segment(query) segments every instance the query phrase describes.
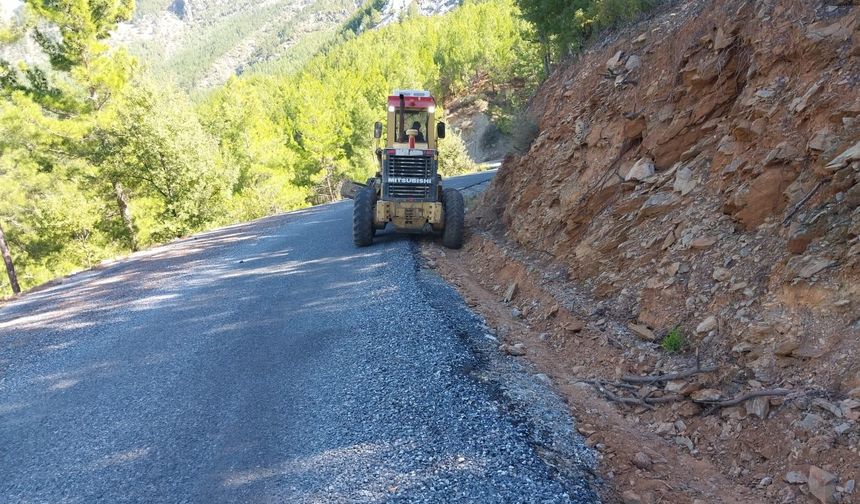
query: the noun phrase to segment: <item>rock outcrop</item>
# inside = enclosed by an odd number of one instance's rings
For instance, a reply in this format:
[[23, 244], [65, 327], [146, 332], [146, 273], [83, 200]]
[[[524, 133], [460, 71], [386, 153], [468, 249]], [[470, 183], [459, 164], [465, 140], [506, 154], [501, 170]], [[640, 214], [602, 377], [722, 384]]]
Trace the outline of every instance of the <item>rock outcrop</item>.
[[685, 2], [590, 49], [574, 63], [555, 72], [540, 89], [529, 111], [541, 130], [526, 155], [508, 157], [476, 213], [478, 220], [527, 250], [548, 255], [567, 269], [569, 279], [607, 306], [607, 315], [660, 332], [680, 325], [703, 358], [734, 366], [763, 383], [808, 383], [843, 394], [860, 386], [860, 363], [850, 357], [860, 352], [860, 99], [860, 7], [851, 2], [784, 0]]

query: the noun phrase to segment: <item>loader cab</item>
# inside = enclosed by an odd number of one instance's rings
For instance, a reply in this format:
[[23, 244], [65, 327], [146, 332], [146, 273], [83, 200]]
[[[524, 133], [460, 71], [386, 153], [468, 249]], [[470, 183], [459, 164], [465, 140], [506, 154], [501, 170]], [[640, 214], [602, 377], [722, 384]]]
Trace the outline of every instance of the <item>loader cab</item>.
[[412, 90], [395, 90], [388, 98], [386, 142], [386, 147], [393, 149], [414, 149], [437, 150], [437, 140], [444, 137], [444, 123], [436, 123], [435, 117], [436, 111], [436, 104], [435, 100], [428, 91]]

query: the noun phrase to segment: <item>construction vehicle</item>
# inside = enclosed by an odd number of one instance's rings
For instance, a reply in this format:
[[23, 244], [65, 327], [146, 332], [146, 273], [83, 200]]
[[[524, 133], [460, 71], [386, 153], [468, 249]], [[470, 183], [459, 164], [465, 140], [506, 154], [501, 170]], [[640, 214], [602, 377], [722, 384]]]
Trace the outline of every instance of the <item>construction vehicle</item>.
[[399, 232], [442, 234], [443, 245], [449, 248], [461, 248], [464, 237], [464, 199], [457, 189], [442, 187], [442, 180], [437, 171], [438, 165], [437, 140], [445, 137], [445, 126], [443, 122], [435, 123], [436, 102], [428, 91], [410, 90], [396, 90], [388, 97], [387, 122], [384, 146], [378, 146], [384, 130], [381, 122], [375, 123], [374, 136], [377, 140], [376, 154], [380, 170], [364, 184], [348, 181], [341, 186], [341, 195], [354, 199], [353, 218], [353, 239], [356, 246], [363, 247], [371, 244], [376, 231], [389, 227]]

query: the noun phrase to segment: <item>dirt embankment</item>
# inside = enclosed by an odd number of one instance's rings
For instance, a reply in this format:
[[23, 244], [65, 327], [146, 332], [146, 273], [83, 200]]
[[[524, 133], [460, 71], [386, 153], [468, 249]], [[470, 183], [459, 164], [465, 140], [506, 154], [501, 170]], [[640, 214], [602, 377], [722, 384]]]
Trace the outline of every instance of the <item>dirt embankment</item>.
[[[445, 255], [431, 247], [426, 252], [496, 327], [504, 350], [533, 360], [566, 394], [585, 434], [604, 453], [604, 475], [623, 502], [860, 502], [853, 483], [860, 474], [860, 359], [860, 35], [860, 6], [844, 1], [736, 1], [680, 3], [590, 49], [579, 60], [555, 73], [540, 89], [530, 111], [541, 131], [526, 155], [508, 157], [491, 188], [469, 216], [471, 235], [463, 251]], [[643, 383], [634, 377], [698, 370], [699, 374]]]

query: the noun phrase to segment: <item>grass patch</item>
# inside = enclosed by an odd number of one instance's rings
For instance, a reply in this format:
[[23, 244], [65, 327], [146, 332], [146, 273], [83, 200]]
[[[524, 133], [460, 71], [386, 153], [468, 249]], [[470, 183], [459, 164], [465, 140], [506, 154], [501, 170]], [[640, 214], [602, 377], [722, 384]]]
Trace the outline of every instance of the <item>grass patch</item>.
[[681, 351], [685, 344], [685, 339], [680, 327], [676, 326], [665, 336], [661, 343], [663, 349], [670, 353], [677, 353]]

